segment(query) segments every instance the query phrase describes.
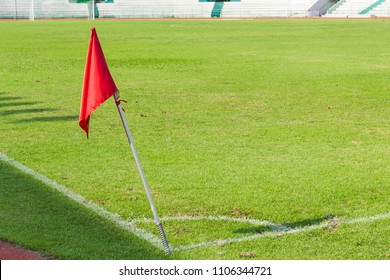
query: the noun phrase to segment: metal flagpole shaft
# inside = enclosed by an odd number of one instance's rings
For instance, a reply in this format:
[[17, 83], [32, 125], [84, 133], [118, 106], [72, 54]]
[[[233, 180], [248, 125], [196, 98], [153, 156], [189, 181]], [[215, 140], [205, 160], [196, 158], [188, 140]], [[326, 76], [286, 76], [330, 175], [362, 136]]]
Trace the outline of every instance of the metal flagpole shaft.
[[122, 109], [120, 102], [118, 93], [115, 93], [114, 96], [115, 100], [120, 116], [123, 125], [132, 151], [137, 165], [138, 170], [141, 176], [144, 187], [153, 213], [155, 221], [163, 243], [166, 253], [169, 254], [171, 250], [168, 242], [162, 225], [157, 212], [151, 193], [144, 174], [134, 143]]

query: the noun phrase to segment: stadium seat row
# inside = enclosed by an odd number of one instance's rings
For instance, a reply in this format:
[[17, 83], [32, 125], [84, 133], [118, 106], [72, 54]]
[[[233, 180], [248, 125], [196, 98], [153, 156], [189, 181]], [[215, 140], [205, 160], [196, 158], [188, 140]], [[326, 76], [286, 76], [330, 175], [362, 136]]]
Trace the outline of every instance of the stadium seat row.
[[[371, 17], [375, 16], [386, 17], [390, 16], [390, 0], [271, 0], [232, 0], [224, 2], [208, 0], [100, 0], [95, 3], [76, 0], [3, 0], [0, 9], [0, 18], [92, 18], [94, 13], [95, 17], [106, 18], [206, 18], [214, 17], [235, 18], [278, 17], [302, 17], [324, 15], [328, 17]], [[327, 9], [321, 11], [315, 10], [320, 6]]]

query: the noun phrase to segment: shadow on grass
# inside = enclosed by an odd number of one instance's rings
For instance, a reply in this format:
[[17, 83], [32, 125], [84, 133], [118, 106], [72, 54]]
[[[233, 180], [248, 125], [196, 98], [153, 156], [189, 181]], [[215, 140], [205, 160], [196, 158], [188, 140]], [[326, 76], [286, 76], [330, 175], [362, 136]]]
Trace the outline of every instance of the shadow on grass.
[[329, 218], [325, 216], [326, 217], [307, 219], [290, 223], [284, 223], [283, 225], [289, 228], [293, 228], [292, 229], [296, 228], [300, 228], [308, 226], [317, 225], [324, 222], [325, 220], [326, 222]]
[[65, 121], [73, 121], [77, 122], [79, 116], [77, 115], [70, 115], [66, 116], [56, 116], [38, 117], [28, 118], [14, 121], [14, 123], [20, 123], [39, 122], [46, 122]]
[[1, 92], [0, 93], [0, 108], [9, 107], [23, 106], [34, 105], [39, 104], [39, 102], [35, 102], [15, 101], [22, 99], [22, 98], [18, 96], [14, 96], [9, 93]]
[[23, 101], [19, 102], [1, 102], [0, 104], [0, 108], [11, 107], [23, 106], [27, 106], [39, 104], [39, 102], [26, 102]]
[[39, 113], [48, 112], [57, 111], [57, 109], [43, 108], [29, 108], [25, 109], [20, 109], [8, 110], [0, 111], [0, 115], [6, 116], [11, 115], [28, 114], [35, 113]]
[[[8, 101], [13, 100], [11, 101], [16, 100], [20, 99], [20, 97], [16, 97], [6, 96], [4, 97], [0, 97], [0, 102]], [[6, 94], [4, 93], [0, 93], [0, 95], [2, 94]]]
[[55, 259], [92, 260], [163, 259], [169, 258], [164, 253], [147, 242], [120, 228], [115, 224], [102, 218], [96, 214], [73, 201], [33, 178], [10, 166], [4, 162], [0, 161], [0, 215], [1, 219], [0, 228], [0, 240], [5, 240], [30, 249], [41, 252], [44, 256]]
[[[63, 116], [59, 115], [53, 116], [35, 116], [33, 115], [57, 111], [59, 110], [55, 108], [44, 108], [40, 107], [36, 108], [30, 107], [34, 105], [41, 104], [41, 102], [29, 101], [23, 101], [21, 97], [15, 96], [10, 96], [6, 93], [0, 91], [0, 109], [5, 108], [12, 108], [10, 109], [0, 111], [0, 116], [22, 115], [26, 114], [28, 116], [25, 118], [20, 118], [12, 122], [18, 124], [33, 122], [46, 122], [69, 121], [78, 121], [78, 115], [69, 115]], [[21, 106], [27, 106], [29, 107], [20, 109]], [[28, 117], [29, 113], [31, 117]]]
[[284, 231], [294, 229], [301, 228], [314, 225], [318, 225], [328, 220], [334, 216], [330, 214], [324, 217], [308, 219], [298, 221], [290, 223], [285, 223], [280, 225], [272, 226], [256, 226], [248, 228], [243, 228], [232, 231], [235, 233], [247, 234], [251, 235], [256, 234], [261, 234], [266, 232], [270, 232], [275, 231], [273, 232]]
[[275, 230], [268, 226], [256, 226], [254, 227], [246, 228], [242, 228], [234, 230], [233, 233], [247, 234], [251, 235], [255, 234], [259, 234], [267, 232], [273, 231]]

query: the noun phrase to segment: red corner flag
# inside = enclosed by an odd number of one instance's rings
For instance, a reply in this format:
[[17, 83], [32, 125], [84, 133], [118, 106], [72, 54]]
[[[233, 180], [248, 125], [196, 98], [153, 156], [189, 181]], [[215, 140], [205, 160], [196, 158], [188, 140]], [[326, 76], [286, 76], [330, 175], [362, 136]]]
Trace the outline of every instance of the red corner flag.
[[79, 119], [79, 126], [86, 132], [88, 138], [89, 128], [89, 121], [91, 113], [111, 96], [115, 94], [118, 90], [113, 80], [106, 62], [95, 28], [92, 27], [85, 69], [84, 80], [81, 103]]

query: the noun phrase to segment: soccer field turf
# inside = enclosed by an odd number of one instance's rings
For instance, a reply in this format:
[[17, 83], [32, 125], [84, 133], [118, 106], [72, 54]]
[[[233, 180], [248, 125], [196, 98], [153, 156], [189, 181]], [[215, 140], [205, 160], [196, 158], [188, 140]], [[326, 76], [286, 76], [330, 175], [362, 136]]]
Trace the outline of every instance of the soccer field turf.
[[[113, 77], [121, 93], [126, 116], [158, 210], [176, 258], [201, 259], [237, 259], [245, 251], [260, 259], [390, 259], [390, 202], [390, 84], [390, 20], [270, 20], [224, 21], [217, 20], [95, 21], [71, 21], [0, 22], [0, 152], [44, 175], [126, 220], [132, 220], [138, 227], [157, 235], [157, 230], [149, 220], [152, 214], [113, 100], [109, 99], [91, 115], [89, 140], [77, 125], [85, 61], [91, 26], [95, 26]], [[0, 239], [10, 239], [11, 220], [0, 224]], [[361, 217], [375, 217], [379, 215], [386, 217], [373, 221], [368, 218], [356, 223], [347, 223]], [[40, 230], [38, 225], [32, 228], [34, 245]], [[9, 217], [7, 210], [5, 206], [0, 212], [1, 217]], [[10, 172], [1, 164], [0, 176]], [[84, 258], [78, 251], [73, 257]]]

